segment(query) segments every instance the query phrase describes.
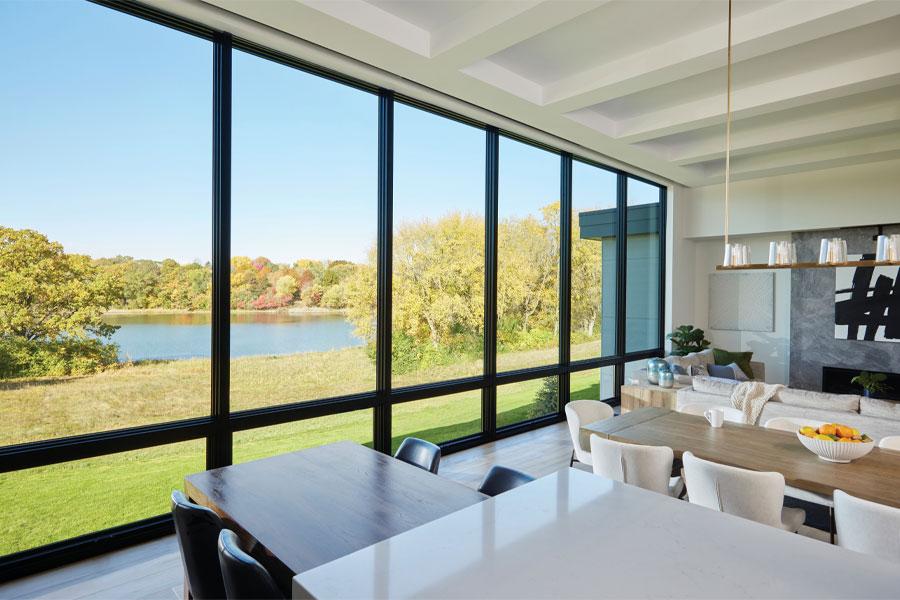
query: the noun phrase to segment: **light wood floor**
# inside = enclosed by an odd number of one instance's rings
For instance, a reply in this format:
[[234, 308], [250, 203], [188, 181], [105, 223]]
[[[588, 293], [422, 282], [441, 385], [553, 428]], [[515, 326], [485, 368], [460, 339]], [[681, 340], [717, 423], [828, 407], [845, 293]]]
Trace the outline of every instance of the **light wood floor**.
[[[28, 577], [0, 586], [0, 599], [15, 600], [27, 598], [82, 599], [155, 599], [174, 600], [182, 597], [183, 571], [174, 535], [54, 570]], [[566, 423], [560, 423], [447, 456], [441, 462], [440, 475], [476, 488], [485, 474], [493, 464], [501, 464], [527, 472], [537, 477], [546, 475], [568, 464], [571, 452], [571, 444]], [[804, 527], [801, 533], [827, 541], [827, 533]]]

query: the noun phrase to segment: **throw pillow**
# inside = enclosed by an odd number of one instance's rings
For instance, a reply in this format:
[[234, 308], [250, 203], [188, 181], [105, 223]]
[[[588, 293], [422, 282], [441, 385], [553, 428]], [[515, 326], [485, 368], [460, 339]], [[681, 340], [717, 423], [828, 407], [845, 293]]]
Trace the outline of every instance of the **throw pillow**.
[[731, 352], [714, 347], [713, 351], [715, 360], [715, 364], [726, 366], [732, 363], [736, 363], [745, 374], [751, 379], [753, 378], [753, 372], [750, 364], [753, 354], [752, 352]]
[[732, 368], [734, 375], [734, 379], [738, 381], [749, 381], [750, 377], [743, 371], [737, 363], [731, 363], [728, 367]]
[[736, 374], [734, 370], [731, 366], [713, 365], [708, 365], [708, 372], [709, 376], [724, 379], [737, 380]]
[[700, 376], [705, 377], [709, 376], [708, 368], [707, 365], [691, 365], [691, 376]]
[[675, 364], [671, 364], [670, 367], [671, 370], [674, 375], [689, 375], [688, 370], [684, 367], [680, 365]]

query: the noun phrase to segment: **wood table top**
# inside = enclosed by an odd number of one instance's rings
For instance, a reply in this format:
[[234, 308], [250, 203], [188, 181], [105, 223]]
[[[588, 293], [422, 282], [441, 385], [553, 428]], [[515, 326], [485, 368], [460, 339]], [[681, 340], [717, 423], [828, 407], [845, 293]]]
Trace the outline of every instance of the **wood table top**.
[[794, 433], [768, 429], [762, 427], [726, 422], [722, 428], [711, 428], [705, 418], [659, 408], [637, 410], [621, 416], [583, 426], [582, 431], [587, 434], [596, 434], [609, 439], [622, 442], [671, 447], [678, 458], [687, 450], [699, 457], [716, 462], [757, 471], [774, 471], [783, 474], [788, 485], [820, 494], [831, 495], [835, 489], [840, 489], [852, 495], [890, 506], [900, 507], [900, 453], [876, 448], [866, 456], [847, 464], [832, 463], [820, 459], [801, 444]]
[[243, 537], [255, 540], [264, 552], [278, 562], [276, 570], [294, 575], [485, 500], [486, 496], [474, 490], [355, 443], [346, 441], [198, 473], [185, 478], [185, 492], [194, 502], [211, 508]]

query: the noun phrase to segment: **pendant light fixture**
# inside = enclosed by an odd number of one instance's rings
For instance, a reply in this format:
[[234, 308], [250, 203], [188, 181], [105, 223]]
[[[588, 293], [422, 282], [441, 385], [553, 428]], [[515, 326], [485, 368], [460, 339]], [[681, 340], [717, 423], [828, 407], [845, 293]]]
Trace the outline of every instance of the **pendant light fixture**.
[[727, 41], [727, 70], [726, 103], [725, 149], [724, 190], [724, 227], [725, 255], [723, 266], [728, 267], [743, 262], [733, 255], [736, 251], [743, 252], [739, 249], [732, 248], [729, 235], [730, 203], [730, 167], [732, 111], [731, 107], [732, 93], [732, 0], [728, 0]]
[[731, 244], [730, 235], [731, 135], [732, 119], [732, 79], [733, 51], [732, 44], [733, 0], [728, 0], [726, 102], [724, 182], [724, 232], [725, 248], [723, 264], [716, 270], [823, 268], [839, 266], [863, 267], [900, 265], [900, 235], [887, 236], [879, 235], [877, 240], [875, 260], [848, 261], [846, 241], [837, 238], [830, 240], [823, 239], [818, 262], [798, 263], [796, 244], [788, 242], [770, 242], [768, 263], [751, 264], [749, 248], [744, 244]]

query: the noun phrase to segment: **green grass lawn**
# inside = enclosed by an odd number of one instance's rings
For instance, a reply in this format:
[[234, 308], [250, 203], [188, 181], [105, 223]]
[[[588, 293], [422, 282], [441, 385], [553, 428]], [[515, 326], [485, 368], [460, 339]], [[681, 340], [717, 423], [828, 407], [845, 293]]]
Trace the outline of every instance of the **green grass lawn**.
[[[204, 469], [205, 441], [197, 440], [0, 475], [0, 504], [5, 512], [0, 523], [0, 554], [11, 553], [167, 512], [170, 490], [180, 488], [184, 475]], [[0, 384], [0, 440], [4, 444], [204, 415], [208, 408], [209, 360], [189, 360], [130, 366], [87, 377]], [[317, 397], [337, 395], [371, 388], [371, 366], [362, 349], [276, 357], [247, 357], [232, 361], [232, 404], [237, 409]], [[234, 433], [234, 461], [240, 462], [346, 439], [371, 444], [372, 410], [364, 410]], [[400, 404], [393, 408], [394, 445], [409, 435], [440, 442], [481, 431], [480, 391]], [[541, 379], [502, 386], [498, 391], [498, 424], [519, 422], [534, 416], [533, 404]], [[599, 397], [597, 369], [571, 375], [572, 399]], [[450, 379], [471, 365], [457, 365], [429, 370], [430, 380]], [[544, 351], [523, 352], [507, 361], [532, 364]]]

